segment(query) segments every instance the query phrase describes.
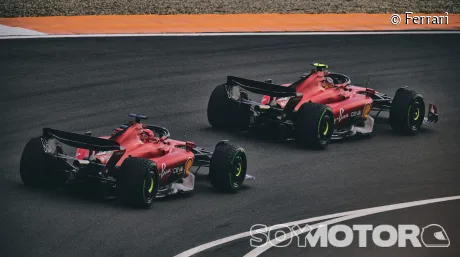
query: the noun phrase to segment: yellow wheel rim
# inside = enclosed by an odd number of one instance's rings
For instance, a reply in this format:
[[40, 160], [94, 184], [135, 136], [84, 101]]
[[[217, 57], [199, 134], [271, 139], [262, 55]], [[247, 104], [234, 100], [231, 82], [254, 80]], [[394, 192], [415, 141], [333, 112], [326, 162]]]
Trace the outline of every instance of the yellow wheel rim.
[[238, 175], [239, 177], [242, 171], [242, 164], [240, 163], [238, 163], [237, 170], [236, 171], [238, 172], [234, 175], [238, 177]]
[[152, 177], [150, 180], [150, 186], [148, 190], [148, 193], [152, 193], [154, 186], [154, 181]]
[[420, 110], [418, 107], [415, 114], [414, 120], [418, 120], [420, 115]]
[[329, 125], [327, 121], [325, 124], [326, 124], [325, 127], [323, 134], [323, 135], [327, 135], [329, 129]]

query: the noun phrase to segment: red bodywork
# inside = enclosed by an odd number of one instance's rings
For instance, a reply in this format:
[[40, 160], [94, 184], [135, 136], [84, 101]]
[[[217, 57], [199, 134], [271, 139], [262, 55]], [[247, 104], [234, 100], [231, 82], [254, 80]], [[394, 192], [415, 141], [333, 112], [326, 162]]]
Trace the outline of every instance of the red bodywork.
[[[125, 148], [125, 153], [118, 161], [116, 166], [121, 166], [124, 160], [130, 156], [135, 157], [149, 159], [156, 162], [160, 176], [160, 184], [166, 184], [170, 182], [170, 176], [173, 174], [185, 177], [187, 176], [194, 159], [194, 155], [187, 147], [195, 147], [195, 144], [191, 142], [184, 142], [171, 139], [167, 139], [156, 137], [150, 129], [146, 129], [142, 123], [134, 123], [123, 132], [114, 138], [107, 137], [100, 137], [106, 139], [111, 139], [118, 142], [121, 146]], [[106, 152], [99, 152], [94, 155], [102, 164], [106, 164], [112, 156], [113, 150]], [[82, 160], [88, 157], [89, 151], [85, 149], [78, 148], [76, 154], [77, 159]]]
[[[294, 109], [298, 110], [303, 103], [308, 102], [318, 103], [328, 105], [332, 110], [334, 115], [336, 128], [342, 127], [348, 119], [357, 115], [363, 115], [365, 108], [366, 110], [366, 115], [372, 107], [373, 98], [363, 92], [374, 93], [376, 91], [361, 87], [349, 85], [345, 83], [341, 84], [332, 84], [326, 80], [327, 71], [314, 71], [308, 78], [296, 86], [296, 92], [301, 93], [303, 97]], [[280, 98], [275, 101], [281, 108], [285, 107], [289, 99], [290, 98]], [[269, 104], [270, 96], [264, 96], [262, 99], [262, 104]], [[282, 86], [288, 86], [292, 84], [284, 84]]]

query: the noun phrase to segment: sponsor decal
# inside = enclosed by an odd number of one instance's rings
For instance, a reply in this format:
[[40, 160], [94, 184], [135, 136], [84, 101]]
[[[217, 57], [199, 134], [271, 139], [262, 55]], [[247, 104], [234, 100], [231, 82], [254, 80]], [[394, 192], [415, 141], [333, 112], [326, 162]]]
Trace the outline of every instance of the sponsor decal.
[[184, 166], [178, 166], [180, 167], [173, 168], [172, 171], [173, 174], [178, 174], [183, 173], [184, 169]]
[[336, 118], [336, 122], [340, 122], [345, 119], [349, 117], [349, 116], [348, 112], [347, 114], [344, 114], [344, 109], [342, 108], [340, 108], [339, 115], [340, 116]]
[[184, 172], [184, 166], [179, 166], [171, 169], [167, 169], [166, 164], [164, 163], [160, 166], [162, 166], [160, 174], [160, 178], [162, 178], [167, 175], [172, 173], [173, 174], [179, 174]]
[[160, 174], [160, 178], [162, 178], [166, 175], [170, 173], [171, 171], [169, 168], [167, 171], [166, 166], [166, 164], [164, 163], [163, 162], [162, 167]]
[[345, 112], [344, 108], [340, 108], [339, 115], [335, 120], [336, 122], [340, 122], [345, 119], [350, 118], [361, 116], [363, 114], [363, 110], [360, 109], [358, 110], [353, 111], [349, 113], [345, 113]]
[[358, 110], [352, 111], [350, 114], [351, 117], [354, 117], [361, 116], [362, 112], [362, 110], [360, 109]]

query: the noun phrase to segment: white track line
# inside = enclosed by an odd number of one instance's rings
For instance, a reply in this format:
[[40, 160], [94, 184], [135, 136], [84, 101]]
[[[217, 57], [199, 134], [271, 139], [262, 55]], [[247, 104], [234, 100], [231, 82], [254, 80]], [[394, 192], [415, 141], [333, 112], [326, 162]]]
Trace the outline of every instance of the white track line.
[[[266, 231], [273, 227], [299, 225], [316, 221], [330, 219], [320, 225], [325, 225], [337, 223], [343, 221], [365, 216], [384, 212], [407, 208], [424, 205], [448, 201], [460, 200], [460, 194], [459, 196], [455, 196], [431, 199], [382, 206], [351, 211], [316, 217], [287, 223], [279, 224], [267, 228]], [[217, 246], [226, 243], [248, 237], [251, 235], [249, 231], [248, 232], [242, 233], [217, 240], [198, 246], [183, 252], [173, 257], [188, 257]], [[267, 247], [260, 247], [256, 248], [243, 257], [254, 257], [259, 255], [271, 248], [271, 244], [267, 244]], [[315, 224], [309, 229], [316, 229], [320, 224]], [[298, 235], [302, 233], [305, 233], [309, 231], [304, 230], [302, 231], [296, 231]], [[275, 242], [272, 244], [281, 243], [281, 240]], [[259, 232], [263, 233], [264, 229]], [[294, 235], [292, 232], [290, 236]], [[287, 241], [290, 238], [286, 238]], [[277, 240], [275, 239], [271, 241]]]
[[80, 34], [58, 35], [6, 35], [0, 36], [0, 39], [29, 39], [52, 38], [87, 38], [110, 37], [181, 37], [188, 36], [192, 37], [203, 36], [288, 36], [306, 35], [313, 36], [317, 35], [321, 36], [326, 35], [386, 35], [413, 34], [460, 34], [460, 30], [447, 31], [435, 30], [421, 30], [417, 31], [355, 31], [333, 32], [244, 32], [212, 33], [169, 33], [123, 34]]

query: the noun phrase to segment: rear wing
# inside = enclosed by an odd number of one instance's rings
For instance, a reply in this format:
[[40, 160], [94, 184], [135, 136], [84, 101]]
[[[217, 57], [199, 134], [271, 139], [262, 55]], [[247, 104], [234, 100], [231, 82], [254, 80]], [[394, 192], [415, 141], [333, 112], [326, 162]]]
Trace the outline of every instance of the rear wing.
[[43, 128], [43, 137], [46, 139], [54, 138], [62, 143], [73, 147], [87, 149], [95, 151], [112, 151], [121, 149], [119, 143], [113, 140], [105, 139], [84, 135], [69, 132], [48, 128]]
[[250, 92], [263, 95], [267, 95], [273, 97], [292, 97], [296, 96], [296, 91], [294, 88], [286, 87], [279, 85], [258, 81], [242, 78], [231, 76], [227, 76], [227, 86], [239, 86], [245, 89]]

